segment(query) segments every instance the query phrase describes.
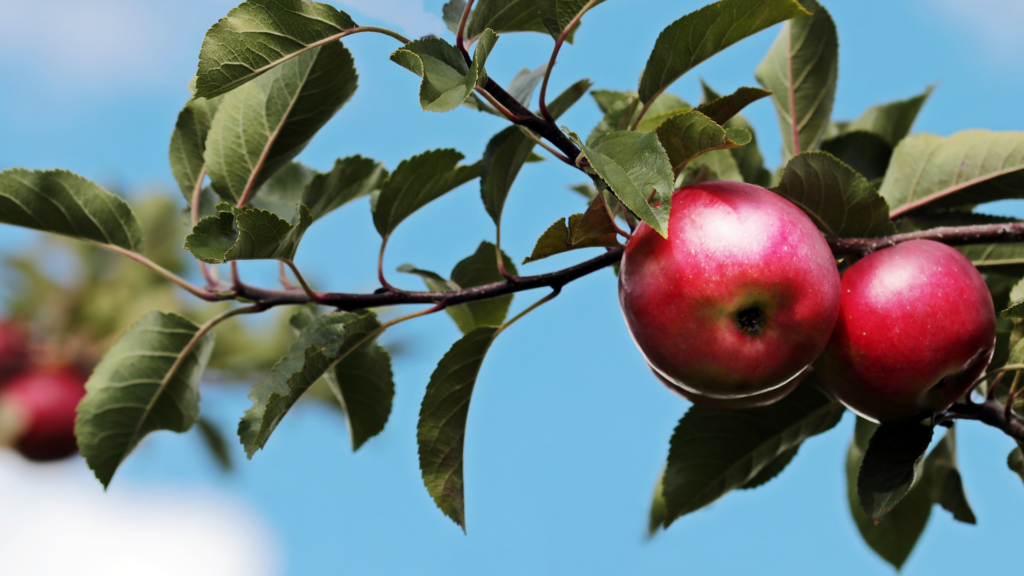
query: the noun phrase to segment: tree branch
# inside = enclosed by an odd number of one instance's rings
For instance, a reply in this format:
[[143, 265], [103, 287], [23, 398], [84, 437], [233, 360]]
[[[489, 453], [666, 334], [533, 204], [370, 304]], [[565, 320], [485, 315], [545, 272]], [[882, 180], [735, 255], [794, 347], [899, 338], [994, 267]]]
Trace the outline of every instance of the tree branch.
[[826, 238], [834, 255], [854, 255], [863, 256], [880, 249], [893, 246], [899, 243], [917, 239], [929, 239], [953, 246], [972, 244], [1019, 242], [1024, 240], [1024, 223], [1001, 223], [997, 224], [953, 227], [941, 227], [920, 231], [875, 238]]
[[549, 141], [570, 159], [575, 158], [582, 152], [576, 146], [556, 125], [548, 123], [521, 104], [492, 79], [488, 78], [484, 88], [491, 96], [507, 109], [523, 120], [515, 123], [531, 130]]
[[962, 402], [957, 402], [948, 411], [949, 416], [955, 419], [965, 419], [976, 420], [999, 429], [1019, 442], [1024, 442], [1024, 419], [1011, 410], [1007, 411], [1004, 405], [993, 399], [987, 399], [984, 403]]

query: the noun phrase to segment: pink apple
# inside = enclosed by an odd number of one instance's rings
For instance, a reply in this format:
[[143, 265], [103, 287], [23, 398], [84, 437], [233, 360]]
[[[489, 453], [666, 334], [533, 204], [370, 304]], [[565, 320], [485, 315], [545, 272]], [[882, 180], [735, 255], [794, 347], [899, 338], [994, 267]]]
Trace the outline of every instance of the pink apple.
[[754, 185], [729, 181], [712, 181], [684, 187], [673, 194], [667, 240], [642, 223], [629, 240], [621, 264], [619, 288], [620, 303], [630, 333], [650, 366], [666, 381], [686, 391], [715, 399], [735, 399], [758, 395], [784, 386], [816, 358], [824, 347], [836, 321], [840, 299], [838, 270], [828, 245], [815, 225], [801, 210], [777, 194]]
[[20, 453], [31, 460], [44, 461], [60, 459], [74, 454], [77, 450], [74, 428], [77, 405], [85, 393], [86, 376], [76, 369], [68, 367], [50, 367], [26, 372], [10, 381], [0, 392], [0, 403], [4, 413], [12, 415], [21, 425], [15, 435], [15, 446]]
[[843, 273], [841, 309], [835, 330], [825, 350], [813, 365], [822, 380], [842, 402], [863, 416], [881, 422], [894, 422], [941, 413], [973, 385], [986, 369], [994, 351], [996, 324], [992, 299], [983, 278], [969, 260], [952, 247], [929, 240], [913, 240], [873, 253], [854, 264]]

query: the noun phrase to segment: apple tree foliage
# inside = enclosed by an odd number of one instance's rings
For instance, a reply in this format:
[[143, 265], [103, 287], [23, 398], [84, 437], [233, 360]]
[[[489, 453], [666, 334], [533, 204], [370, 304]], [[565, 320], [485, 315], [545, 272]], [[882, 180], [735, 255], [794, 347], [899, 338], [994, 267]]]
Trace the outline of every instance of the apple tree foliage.
[[[936, 503], [962, 522], [975, 523], [958, 470], [953, 420], [974, 419], [999, 428], [1024, 445], [1019, 377], [1024, 359], [1024, 222], [976, 213], [978, 203], [1024, 196], [1024, 133], [968, 130], [948, 137], [910, 133], [915, 118], [932, 91], [871, 108], [850, 122], [831, 118], [838, 73], [838, 41], [835, 23], [817, 0], [722, 0], [670, 21], [655, 41], [637, 87], [598, 87], [582, 78], [559, 95], [547, 91], [556, 58], [587, 14], [604, 0], [449, 0], [443, 13], [456, 41], [433, 37], [410, 40], [388, 29], [358, 25], [347, 13], [311, 0], [247, 0], [211, 26], [201, 47], [192, 98], [183, 106], [170, 139], [170, 166], [189, 210], [191, 233], [178, 240], [198, 263], [206, 284], [190, 284], [166, 258], [166, 235], [155, 245], [140, 213], [115, 194], [69, 171], [10, 169], [0, 173], [0, 221], [73, 238], [132, 259], [201, 300], [225, 306], [195, 322], [186, 309], [140, 311], [94, 367], [75, 427], [81, 452], [104, 487], [146, 433], [200, 427], [222, 454], [222, 441], [199, 414], [199, 385], [207, 368], [226, 365], [213, 327], [235, 316], [289, 306], [292, 344], [250, 393], [252, 405], [241, 417], [237, 433], [248, 457], [265, 448], [276, 427], [302, 397], [322, 388], [346, 413], [353, 450], [385, 429], [394, 392], [390, 352], [377, 343], [383, 331], [415, 317], [445, 311], [463, 333], [429, 375], [416, 432], [423, 482], [440, 510], [465, 530], [463, 445], [472, 392], [488, 350], [509, 326], [582, 276], [617, 264], [630, 233], [641, 221], [665, 236], [673, 189], [714, 178], [743, 181], [769, 188], [804, 210], [827, 237], [841, 268], [872, 251], [912, 238], [931, 238], [957, 246], [984, 274], [1001, 315], [997, 355], [977, 391], [934, 419], [897, 426], [858, 421], [846, 461], [850, 512], [866, 543], [897, 568], [908, 558]], [[693, 406], [680, 418], [650, 508], [651, 535], [736, 489], [751, 489], [772, 480], [796, 457], [803, 442], [836, 426], [846, 409], [810, 375], [794, 392], [770, 406], [728, 412]], [[393, 287], [379, 268], [380, 289], [364, 295], [314, 291], [292, 261], [305, 232], [323, 216], [367, 196], [382, 256], [392, 232], [424, 205], [463, 185], [477, 186], [496, 233], [446, 275], [404, 264], [398, 271], [419, 277], [427, 290], [413, 293]], [[324, 173], [293, 161], [322, 127], [343, 111], [359, 84], [355, 60], [343, 44], [362, 32], [395, 38], [395, 51], [366, 66], [400, 66], [417, 77], [413, 94], [425, 112], [449, 112], [461, 107], [506, 118], [510, 125], [492, 137], [481, 158], [467, 158], [457, 150], [430, 148], [391, 167], [362, 155], [342, 158]], [[579, 173], [588, 207], [550, 224], [531, 254], [507, 255], [501, 248], [502, 209], [520, 171], [546, 156]], [[762, 88], [743, 87], [724, 97], [705, 84], [696, 106], [667, 91], [680, 76], [736, 42], [781, 22], [777, 38], [752, 74]], [[537, 42], [554, 42], [550, 63], [518, 74], [506, 87], [488, 75], [487, 60], [505, 33], [535, 32]], [[739, 112], [763, 97], [774, 103], [782, 136], [784, 166], [765, 167], [754, 128]], [[284, 288], [248, 286], [237, 276], [237, 260], [279, 260]], [[517, 268], [557, 253], [596, 247], [600, 255], [555, 273], [522, 276]], [[561, 126], [557, 119], [590, 95], [603, 117], [596, 126]], [[542, 293], [522, 314], [507, 317], [514, 293], [538, 290]], [[413, 312], [385, 321], [376, 307], [420, 304]], [[1024, 459], [1019, 446], [1008, 455], [1008, 467], [1024, 479]], [[255, 345], [232, 345], [236, 357]], [[299, 285], [286, 281], [289, 268]]]

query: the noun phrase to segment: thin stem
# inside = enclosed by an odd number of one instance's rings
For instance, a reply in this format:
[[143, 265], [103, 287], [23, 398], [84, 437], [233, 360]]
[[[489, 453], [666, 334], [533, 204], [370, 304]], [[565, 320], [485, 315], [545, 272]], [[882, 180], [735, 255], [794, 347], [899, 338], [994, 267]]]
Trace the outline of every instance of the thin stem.
[[554, 156], [565, 163], [573, 166], [575, 165], [573, 161], [550, 145], [541, 139], [532, 131], [520, 125], [520, 130], [536, 144], [542, 147]]
[[284, 261], [279, 261], [279, 280], [282, 286], [286, 290], [293, 290], [297, 287], [293, 286], [287, 276], [287, 270], [286, 265]]
[[[616, 230], [617, 234], [623, 236], [627, 241], [631, 236], [631, 234], [625, 231], [617, 224], [616, 219], [614, 213], [611, 208], [606, 201], [603, 202], [605, 209], [606, 213], [608, 214], [609, 220], [612, 224]], [[603, 193], [602, 191], [599, 195], [603, 201], [604, 200]]]
[[[994, 381], [990, 384], [986, 395], [986, 399], [990, 400], [994, 399], [996, 391], [998, 387], [1006, 373], [1007, 372], [1002, 372], [997, 375]], [[979, 381], [979, 383], [985, 380], [985, 375]], [[969, 395], [966, 397], [969, 399]]]
[[[199, 219], [199, 210], [203, 186], [206, 176], [206, 167], [204, 163], [194, 187], [193, 192], [191, 206], [191, 223], [193, 230]], [[216, 274], [216, 268], [208, 265], [205, 262], [199, 261], [199, 267], [208, 287], [215, 289], [219, 288], [220, 284]]]
[[1018, 383], [1019, 383], [1022, 373], [1017, 371], [1012, 382], [1005, 407], [1005, 411], [1004, 418], [1009, 419], [1010, 415], [1016, 395]]
[[319, 294], [311, 289], [293, 261], [289, 260], [286, 260], [282, 262], [287, 265], [292, 271], [303, 290], [312, 302], [319, 302], [321, 298]]
[[1024, 418], [1011, 411], [1007, 412], [1004, 406], [995, 400], [987, 400], [981, 404], [960, 402], [955, 403], [949, 410], [947, 414], [949, 419], [966, 419], [977, 420], [999, 429], [1019, 442], [1024, 442]]
[[555, 126], [555, 120], [548, 110], [546, 103], [546, 95], [551, 73], [555, 65], [557, 56], [563, 44], [568, 36], [579, 22], [583, 15], [596, 4], [599, 0], [590, 0], [577, 14], [573, 20], [569, 23], [556, 40], [542, 83], [539, 98], [539, 106], [541, 113], [550, 125]]
[[502, 104], [495, 99], [492, 95], [482, 88], [476, 87], [475, 89], [477, 93], [481, 94], [495, 109], [511, 122], [515, 124], [521, 124], [527, 120], [527, 119], [512, 112]]
[[556, 286], [551, 292], [528, 307], [514, 317], [503, 324], [495, 334], [495, 337], [507, 328], [526, 315], [545, 303], [550, 301], [560, 294], [561, 288]]
[[521, 279], [519, 276], [509, 273], [504, 266], [504, 260], [503, 253], [501, 249], [501, 232], [500, 221], [497, 226], [496, 239], [496, 244], [495, 242], [497, 264], [500, 275], [507, 280], [511, 282], [517, 282]]
[[464, 42], [464, 34], [465, 30], [474, 0], [468, 0], [461, 17], [460, 22], [456, 36], [456, 45], [463, 55], [465, 60], [468, 65], [472, 65], [472, 59], [469, 54]]
[[852, 255], [863, 256], [884, 248], [893, 246], [899, 243], [917, 239], [929, 239], [953, 246], [972, 244], [1018, 242], [1024, 240], [1024, 221], [997, 224], [951, 227], [941, 227], [920, 231], [875, 238], [840, 238], [830, 237], [826, 238], [834, 255]]
[[234, 289], [237, 293], [241, 293], [245, 291], [246, 287], [244, 283], [241, 280], [240, 275], [238, 269], [237, 261], [231, 261], [230, 265], [232, 284]]
[[389, 236], [385, 236], [382, 241], [378, 259], [377, 269], [379, 281], [382, 287], [389, 291], [396, 292], [402, 292], [393, 286], [386, 280], [383, 269], [383, 264], [385, 251]]
[[127, 257], [146, 266], [167, 280], [184, 289], [195, 296], [208, 301], [216, 301], [224, 299], [220, 297], [216, 293], [205, 290], [194, 285], [138, 253], [113, 245], [87, 241], [95, 245], [117, 253]]

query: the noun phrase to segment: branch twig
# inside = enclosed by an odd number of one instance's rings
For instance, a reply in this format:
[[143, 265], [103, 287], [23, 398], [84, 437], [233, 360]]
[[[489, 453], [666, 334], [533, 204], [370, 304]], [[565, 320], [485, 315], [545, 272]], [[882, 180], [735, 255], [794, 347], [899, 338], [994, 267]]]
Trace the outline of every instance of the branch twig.
[[826, 238], [834, 255], [854, 255], [863, 256], [880, 249], [893, 246], [899, 243], [917, 239], [929, 239], [953, 246], [973, 244], [1019, 242], [1024, 240], [1024, 223], [1001, 223], [997, 224], [953, 227], [939, 227], [921, 231], [876, 238]]
[[957, 402], [949, 410], [949, 416], [955, 419], [967, 419], [976, 420], [999, 429], [1019, 442], [1024, 442], [1024, 419], [1011, 410], [1006, 410], [1004, 405], [995, 400], [989, 399], [982, 403]]

